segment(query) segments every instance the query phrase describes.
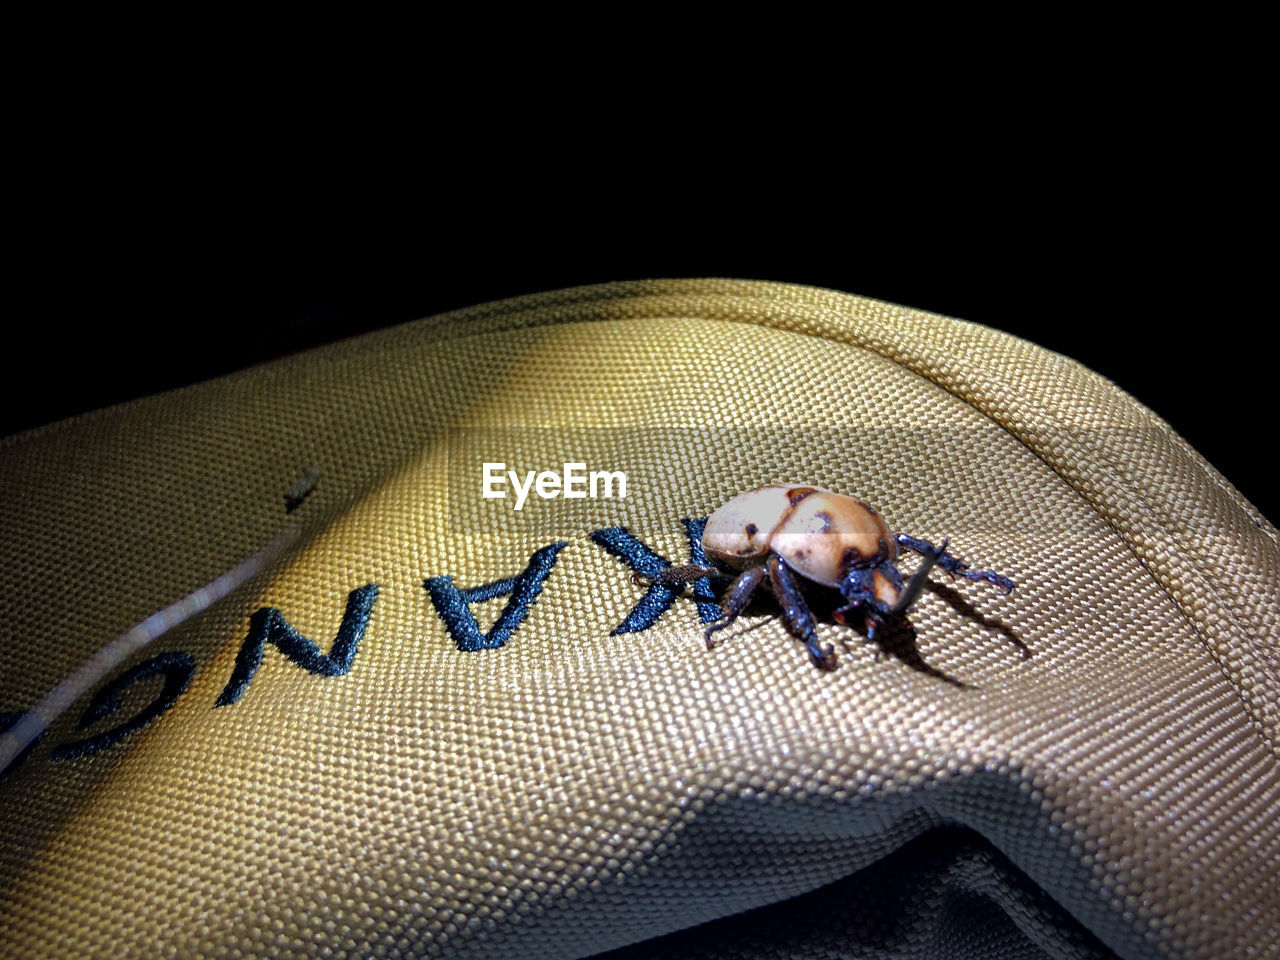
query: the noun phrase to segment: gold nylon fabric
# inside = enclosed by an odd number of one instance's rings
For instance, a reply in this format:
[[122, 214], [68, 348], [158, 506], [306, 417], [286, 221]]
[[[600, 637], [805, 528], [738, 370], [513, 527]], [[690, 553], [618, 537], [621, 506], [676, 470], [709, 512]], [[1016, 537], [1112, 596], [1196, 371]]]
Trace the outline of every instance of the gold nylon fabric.
[[[157, 686], [132, 687], [116, 716], [78, 730], [85, 697], [1, 783], [0, 956], [425, 957], [707, 956], [1266, 957], [1280, 938], [1277, 615], [1280, 562], [1276, 530], [1152, 412], [1077, 363], [982, 326], [828, 290], [730, 279], [626, 282], [498, 302], [400, 327], [6, 439], [0, 447], [3, 648], [0, 652], [0, 711], [23, 710], [107, 640], [257, 550], [287, 521], [303, 526], [301, 545], [218, 605], [133, 659], [183, 650], [197, 669], [173, 708], [124, 741], [90, 756], [54, 761], [51, 750], [139, 711]], [[705, 516], [736, 493], [773, 482], [805, 482], [852, 494], [880, 509], [893, 529], [949, 543], [957, 555], [1016, 580], [1014, 594], [937, 575], [914, 609], [915, 647], [888, 653], [828, 620], [818, 630], [839, 652], [838, 670], [819, 673], [767, 603], [754, 607], [708, 652], [695, 601], [682, 597], [646, 631], [613, 634], [647, 590], [590, 533], [619, 525], [677, 564], [690, 558], [683, 519]], [[255, 610], [270, 606], [327, 652], [351, 591], [369, 583], [380, 591], [349, 674], [324, 677], [303, 670], [271, 646], [240, 701], [215, 709]], [[565, 543], [525, 620], [500, 649], [459, 651], [423, 586], [445, 574], [465, 588], [519, 575], [537, 549]], [[525, 472], [579, 462], [628, 475], [626, 499], [484, 500], [480, 495], [483, 461]], [[321, 482], [290, 521], [282, 493], [312, 464]], [[472, 606], [486, 630], [505, 600]]]

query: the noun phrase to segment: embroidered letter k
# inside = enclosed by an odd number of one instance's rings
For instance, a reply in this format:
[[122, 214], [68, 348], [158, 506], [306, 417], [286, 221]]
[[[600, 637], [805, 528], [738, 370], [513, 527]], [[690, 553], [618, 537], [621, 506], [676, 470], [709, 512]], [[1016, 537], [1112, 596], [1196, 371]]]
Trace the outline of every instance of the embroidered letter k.
[[[622, 526], [593, 531], [590, 536], [607, 551], [622, 560], [635, 571], [648, 578], [656, 578], [672, 563], [654, 552]], [[659, 581], [654, 579], [645, 594], [624, 619], [610, 634], [615, 635], [646, 630], [657, 622], [661, 615], [673, 605], [678, 592]], [[692, 563], [709, 566], [709, 561], [703, 549], [702, 538], [707, 518], [683, 519], [689, 544]], [[702, 623], [711, 623], [720, 618], [723, 612], [715, 601], [699, 598], [697, 604]], [[714, 593], [708, 577], [694, 581], [695, 597], [709, 598]]]

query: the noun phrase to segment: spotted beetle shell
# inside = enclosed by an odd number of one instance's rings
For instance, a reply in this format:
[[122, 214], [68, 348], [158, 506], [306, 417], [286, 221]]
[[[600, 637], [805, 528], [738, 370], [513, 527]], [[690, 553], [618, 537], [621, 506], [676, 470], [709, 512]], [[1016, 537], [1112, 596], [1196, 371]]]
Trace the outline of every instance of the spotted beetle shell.
[[818, 487], [794, 485], [773, 485], [737, 495], [709, 516], [702, 542], [708, 555], [732, 567], [743, 569], [765, 563], [770, 552], [778, 553], [797, 573], [815, 582], [835, 588], [851, 569], [868, 565], [877, 557], [895, 560], [897, 547], [886, 523], [873, 508], [853, 498]]

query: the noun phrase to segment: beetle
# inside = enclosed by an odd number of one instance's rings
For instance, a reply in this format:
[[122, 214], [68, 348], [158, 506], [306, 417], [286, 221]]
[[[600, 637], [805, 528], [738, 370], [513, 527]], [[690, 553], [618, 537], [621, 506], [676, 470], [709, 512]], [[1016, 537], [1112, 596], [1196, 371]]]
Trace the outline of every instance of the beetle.
[[[970, 569], [969, 564], [948, 552], [946, 538], [938, 545], [901, 533], [894, 534], [876, 509], [852, 497], [814, 486], [786, 484], [761, 487], [734, 497], [709, 515], [701, 541], [708, 558], [738, 573], [722, 601], [722, 614], [703, 634], [709, 650], [715, 644], [713, 635], [733, 623], [765, 580], [780, 604], [789, 629], [805, 643], [812, 662], [821, 670], [835, 669], [835, 649], [819, 644], [813, 619], [801, 591], [801, 580], [837, 590], [846, 602], [832, 614], [842, 625], [855, 610], [864, 610], [869, 640], [898, 626], [921, 592], [935, 564], [952, 576], [993, 583], [1007, 596], [1016, 587], [1011, 579], [990, 571]], [[721, 569], [697, 563], [666, 568], [657, 579], [671, 588], [706, 577], [729, 579]], [[901, 547], [919, 553], [924, 559], [909, 581], [904, 581], [896, 565]]]

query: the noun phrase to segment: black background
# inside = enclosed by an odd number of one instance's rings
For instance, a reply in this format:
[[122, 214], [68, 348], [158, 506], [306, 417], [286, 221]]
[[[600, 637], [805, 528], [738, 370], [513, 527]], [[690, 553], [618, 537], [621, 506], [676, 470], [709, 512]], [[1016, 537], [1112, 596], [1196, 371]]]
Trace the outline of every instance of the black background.
[[728, 276], [815, 284], [945, 313], [1003, 329], [1084, 362], [1161, 414], [1270, 518], [1277, 517], [1270, 481], [1270, 343], [1259, 306], [1247, 293], [1265, 255], [1250, 235], [1262, 212], [1256, 145], [1234, 109], [1249, 80], [1184, 54], [1196, 31], [1156, 35], [1148, 24], [1024, 25], [1015, 44], [972, 23], [872, 24], [864, 20], [694, 21], [656, 12], [631, 22], [546, 21], [443, 4], [411, 18], [397, 5], [373, 4], [359, 11], [307, 8], [239, 22], [194, 13], [167, 24], [82, 23], [49, 41], [20, 98], [12, 158], [22, 172], [9, 183], [10, 307], [5, 339], [4, 434], [245, 367], [321, 343], [483, 301], [585, 283], [649, 277]]

